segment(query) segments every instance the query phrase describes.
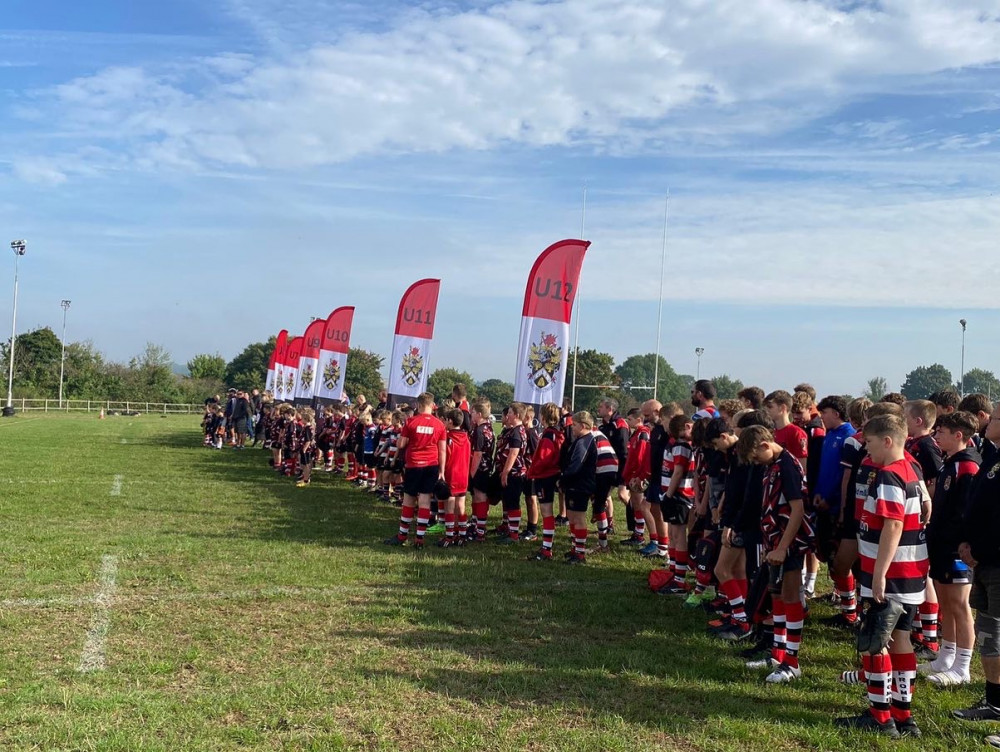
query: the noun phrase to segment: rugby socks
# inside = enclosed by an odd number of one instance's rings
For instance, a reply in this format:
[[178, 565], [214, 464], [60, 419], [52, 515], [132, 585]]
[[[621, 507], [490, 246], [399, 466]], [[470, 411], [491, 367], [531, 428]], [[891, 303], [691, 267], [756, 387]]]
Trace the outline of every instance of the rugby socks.
[[920, 606], [918, 610], [923, 644], [932, 650], [938, 650], [938, 623], [939, 603], [924, 602]]
[[903, 722], [910, 719], [913, 694], [913, 687], [917, 674], [917, 659], [913, 652], [900, 654], [890, 654], [889, 657], [892, 673], [891, 700], [890, 714], [894, 721]]
[[574, 552], [577, 557], [585, 557], [586, 551], [588, 533], [588, 529], [586, 525], [576, 528], [570, 528], [574, 538]]
[[956, 650], [954, 662], [950, 670], [956, 674], [964, 678], [969, 677], [971, 660], [973, 653], [973, 649], [957, 648]]
[[658, 537], [656, 543], [657, 541], [657, 555], [663, 558], [667, 558], [669, 556], [668, 539], [667, 537]]
[[634, 528], [634, 534], [637, 539], [645, 539], [645, 519], [640, 515], [635, 519]]
[[785, 663], [794, 668], [799, 668], [798, 654], [800, 648], [804, 617], [804, 609], [800, 600], [796, 600], [794, 603], [784, 603], [786, 627], [785, 649]]
[[485, 502], [473, 502], [472, 509], [476, 527], [477, 539], [481, 540], [485, 538], [487, 531], [487, 526], [489, 507], [489, 501]]
[[454, 540], [455, 534], [455, 527], [456, 515], [453, 513], [445, 513], [445, 538], [450, 541]]
[[417, 513], [416, 546], [422, 546], [430, 518], [431, 512], [429, 508], [418, 508]]
[[936, 673], [947, 671], [955, 664], [957, 651], [957, 647], [956, 643], [943, 640], [940, 644], [938, 655], [930, 664], [932, 670]]
[[840, 600], [839, 606], [841, 612], [848, 621], [854, 622], [857, 618], [857, 605], [855, 585], [855, 580], [853, 573], [849, 573], [845, 576], [832, 578]]
[[508, 528], [508, 537], [514, 540], [518, 540], [519, 536], [521, 517], [521, 509], [519, 508], [515, 510], [511, 510], [506, 513]]
[[401, 509], [400, 516], [399, 530], [398, 537], [400, 541], [405, 542], [407, 541], [414, 512], [414, 507], [409, 505], [404, 504]]
[[869, 705], [872, 717], [881, 724], [886, 724], [891, 719], [892, 685], [892, 676], [893, 666], [889, 655], [884, 653], [875, 655], [862, 654], [862, 664], [866, 679]]
[[603, 512], [598, 515], [596, 520], [599, 546], [602, 549], [608, 549], [608, 532], [609, 526], [608, 517], [606, 512]]
[[674, 574], [679, 583], [683, 583], [689, 570], [689, 551], [675, 550], [671, 552], [671, 557], [674, 563]]
[[773, 601], [772, 613], [773, 623], [773, 638], [771, 656], [773, 660], [780, 664], [784, 662], [786, 652], [785, 648], [786, 638], [786, 615], [785, 613], [786, 605], [780, 598], [776, 597], [772, 599]]
[[553, 546], [555, 531], [555, 517], [550, 515], [551, 516], [544, 516], [542, 521], [543, 525], [543, 533], [542, 548], [550, 553], [551, 553]]
[[458, 533], [459, 537], [464, 538], [466, 537], [468, 528], [468, 519], [467, 514], [463, 513], [457, 516]]
[[811, 594], [815, 592], [815, 586], [817, 575], [817, 573], [813, 572], [807, 572], [805, 576], [804, 586], [804, 590], [806, 593]]
[[729, 602], [732, 618], [736, 621], [743, 622], [747, 622], [747, 616], [745, 610], [745, 599], [740, 589], [739, 582], [733, 578], [719, 584], [719, 590]]

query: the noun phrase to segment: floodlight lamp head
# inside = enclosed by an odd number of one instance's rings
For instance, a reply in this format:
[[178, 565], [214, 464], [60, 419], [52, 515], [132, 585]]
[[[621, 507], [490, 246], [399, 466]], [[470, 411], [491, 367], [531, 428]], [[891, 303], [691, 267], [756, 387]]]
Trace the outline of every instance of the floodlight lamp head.
[[26, 242], [23, 240], [13, 240], [10, 244], [12, 250], [16, 255], [21, 256], [25, 255], [26, 249]]
[[963, 331], [966, 329], [967, 321], [965, 318], [959, 320], [961, 321], [959, 322], [962, 327]]

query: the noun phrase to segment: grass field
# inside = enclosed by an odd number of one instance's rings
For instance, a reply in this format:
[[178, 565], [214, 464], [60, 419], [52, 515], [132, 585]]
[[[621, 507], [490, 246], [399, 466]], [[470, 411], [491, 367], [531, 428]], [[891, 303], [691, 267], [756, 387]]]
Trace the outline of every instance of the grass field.
[[[626, 551], [577, 567], [524, 561], [530, 545], [422, 551], [387, 548], [378, 543], [396, 527], [396, 511], [320, 472], [311, 487], [299, 490], [267, 469], [265, 453], [203, 450], [196, 417], [26, 417], [0, 421], [3, 591], [0, 595], [0, 747], [7, 749], [274, 749], [605, 750], [976, 749], [989, 729], [962, 725], [947, 712], [978, 700], [982, 687], [942, 692], [920, 682], [914, 708], [925, 738], [894, 743], [835, 733], [830, 718], [864, 708], [862, 690], [838, 685], [837, 673], [852, 666], [853, 654], [845, 634], [806, 623], [801, 682], [770, 688], [728, 648], [704, 636], [704, 614], [684, 610], [678, 600], [654, 596], [644, 587], [647, 565]], [[831, 614], [830, 606], [815, 604], [814, 619]], [[562, 528], [556, 546], [568, 545]]]

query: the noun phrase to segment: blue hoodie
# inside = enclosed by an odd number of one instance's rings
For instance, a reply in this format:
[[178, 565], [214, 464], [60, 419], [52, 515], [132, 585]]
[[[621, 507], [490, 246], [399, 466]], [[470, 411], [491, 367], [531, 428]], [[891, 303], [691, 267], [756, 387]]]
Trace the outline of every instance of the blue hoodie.
[[843, 475], [843, 469], [841, 465], [841, 450], [846, 439], [855, 434], [856, 430], [849, 422], [845, 422], [840, 427], [827, 431], [823, 445], [818, 476], [815, 493], [825, 500], [832, 511], [839, 511], [841, 503], [841, 483]]

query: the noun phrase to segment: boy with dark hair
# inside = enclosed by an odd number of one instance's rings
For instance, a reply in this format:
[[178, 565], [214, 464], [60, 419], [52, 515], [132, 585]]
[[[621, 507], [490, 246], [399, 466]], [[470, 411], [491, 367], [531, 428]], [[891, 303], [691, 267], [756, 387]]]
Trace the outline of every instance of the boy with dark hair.
[[927, 541], [931, 576], [940, 606], [940, 648], [934, 661], [918, 667], [921, 673], [927, 674], [930, 682], [939, 686], [952, 686], [970, 683], [970, 667], [975, 637], [974, 623], [969, 602], [972, 578], [972, 570], [959, 558], [958, 549], [964, 535], [963, 516], [973, 479], [978, 471], [981, 459], [977, 450], [969, 445], [971, 437], [978, 431], [978, 420], [968, 412], [958, 411], [942, 417], [938, 424], [936, 434], [941, 450], [946, 454], [933, 498], [931, 519], [927, 527]]
[[926, 398], [935, 405], [937, 413], [937, 417], [954, 412], [958, 409], [961, 397], [952, 389], [945, 389], [933, 393]]
[[447, 448], [447, 432], [443, 423], [433, 415], [434, 395], [425, 392], [417, 397], [417, 414], [410, 418], [403, 427], [397, 443], [397, 450], [405, 453], [404, 492], [398, 534], [384, 541], [387, 545], [400, 546], [406, 544], [415, 507], [417, 519], [416, 547], [422, 548], [431, 513], [431, 498], [438, 480], [444, 480]]
[[817, 407], [825, 429], [825, 434], [816, 483], [813, 493], [813, 508], [816, 512], [817, 550], [824, 551], [831, 548], [835, 524], [841, 510], [844, 471], [841, 462], [841, 452], [845, 441], [856, 433], [856, 429], [847, 421], [848, 416], [847, 403], [844, 397], [831, 395], [820, 401]]
[[869, 709], [860, 716], [836, 719], [837, 726], [869, 731], [897, 738], [902, 734], [919, 736], [920, 732], [913, 719], [911, 709], [917, 662], [910, 639], [910, 630], [923, 596], [928, 566], [927, 547], [921, 519], [922, 493], [919, 473], [905, 457], [906, 426], [903, 419], [892, 415], [880, 415], [868, 420], [864, 427], [867, 450], [876, 470], [865, 501], [860, 522], [861, 595], [871, 603], [862, 623], [858, 645], [868, 689]]
[[661, 500], [661, 512], [668, 527], [668, 532], [671, 580], [657, 591], [662, 594], [687, 594], [687, 587], [685, 581], [689, 568], [688, 535], [688, 523], [695, 496], [693, 465], [693, 450], [691, 444], [692, 421], [686, 415], [675, 415], [669, 421], [667, 428], [673, 443], [670, 453], [670, 472], [668, 485]]
[[543, 536], [542, 546], [538, 552], [529, 558], [534, 560], [551, 561], [556, 523], [554, 513], [554, 506], [560, 469], [560, 458], [564, 435], [559, 427], [560, 417], [560, 408], [554, 403], [547, 403], [541, 407], [541, 420], [544, 427], [526, 477], [534, 484], [542, 516]]
[[526, 471], [524, 456], [527, 440], [523, 422], [526, 410], [524, 404], [515, 402], [506, 409], [503, 418], [503, 429], [497, 441], [496, 459], [494, 473], [498, 477], [503, 511], [507, 521], [507, 534], [497, 542], [503, 544], [515, 543], [520, 540], [521, 498]]
[[485, 542], [490, 503], [488, 495], [490, 484], [490, 479], [493, 474], [496, 443], [491, 416], [491, 404], [489, 400], [481, 398], [472, 404], [472, 413], [473, 431], [471, 441], [470, 475], [473, 495], [472, 510], [472, 523], [469, 527], [470, 539], [479, 542]]
[[[1000, 458], [995, 457], [990, 463], [984, 462], [972, 483], [964, 518], [964, 539], [958, 550], [961, 559], [967, 566], [975, 568], [970, 603], [976, 610], [975, 627], [985, 681], [985, 697], [978, 705], [952, 712], [955, 717], [967, 721], [1000, 721], [1000, 544]], [[993, 412], [983, 434], [984, 444], [995, 448], [1000, 442], [1000, 405]], [[990, 735], [985, 740], [991, 747], [1000, 748], [1000, 736]]]
[[635, 521], [632, 535], [623, 541], [621, 545], [643, 547], [646, 543], [645, 538], [647, 525], [651, 532], [655, 529], [648, 503], [645, 499], [645, 491], [649, 481], [650, 428], [644, 423], [640, 408], [633, 408], [628, 411], [626, 420], [631, 432], [627, 452], [627, 456], [621, 479], [622, 484], [628, 488]]
[[959, 405], [958, 410], [968, 412], [974, 415], [978, 421], [979, 429], [976, 436], [972, 440], [975, 445], [981, 452], [984, 463], [990, 463], [994, 457], [993, 452], [995, 448], [988, 442], [984, 442], [982, 438], [988, 425], [993, 406], [986, 394], [975, 393], [964, 396]]
[[793, 398], [787, 391], [777, 390], [767, 395], [764, 400], [764, 406], [775, 427], [773, 440], [803, 464], [808, 456], [808, 438], [804, 430], [792, 422], [791, 417]]
[[537, 529], [539, 517], [539, 505], [535, 483], [530, 474], [530, 470], [541, 436], [541, 430], [539, 422], [535, 419], [535, 411], [533, 405], [526, 405], [523, 425], [525, 430], [526, 440], [524, 455], [524, 462], [526, 472], [522, 488], [526, 506], [527, 524], [525, 531], [521, 536], [521, 540], [530, 541], [538, 540]]
[[465, 412], [458, 408], [445, 411], [444, 417], [447, 433], [447, 448], [445, 466], [445, 480], [449, 487], [450, 496], [445, 503], [444, 517], [445, 521], [445, 537], [438, 542], [439, 547], [461, 546], [465, 542], [467, 533], [467, 518], [465, 510], [465, 499], [468, 488], [471, 451], [469, 436], [465, 429]]
[[461, 410], [463, 414], [463, 418], [462, 429], [471, 435], [473, 427], [470, 406], [467, 397], [467, 391], [466, 386], [462, 383], [456, 383], [453, 387], [451, 397], [455, 404], [456, 408]]
[[566, 495], [566, 502], [570, 523], [570, 530], [573, 541], [573, 549], [567, 557], [568, 564], [584, 564], [586, 560], [586, 553], [588, 530], [586, 517], [588, 504], [596, 489], [597, 451], [594, 433], [594, 421], [589, 412], [579, 411], [572, 416], [571, 428], [573, 439], [569, 449], [565, 454], [565, 462], [562, 468], [561, 484]]
[[791, 417], [793, 422], [805, 431], [807, 438], [807, 449], [806, 470], [807, 486], [811, 498], [814, 493], [819, 472], [823, 444], [826, 432], [824, 425], [816, 410], [815, 401], [805, 392], [795, 392], [792, 399], [792, 406]]
[[[627, 461], [628, 447], [631, 433], [628, 423], [620, 414], [618, 401], [610, 398], [601, 399], [598, 409], [598, 414], [602, 420], [599, 430], [609, 440], [619, 464], [613, 480], [618, 492], [618, 497], [625, 506], [625, 514], [629, 531], [634, 531], [635, 521], [633, 511], [629, 504], [630, 498], [630, 491], [621, 478]], [[614, 512], [609, 493], [608, 511], [609, 525], [609, 534], [614, 534]]]
[[737, 396], [743, 403], [745, 408], [754, 410], [761, 409], [764, 405], [764, 392], [762, 388], [755, 386], [749, 386], [739, 391]]
[[772, 588], [773, 643], [770, 660], [748, 662], [748, 667], [769, 667], [773, 669], [766, 679], [767, 683], [787, 683], [799, 678], [801, 674], [798, 657], [804, 619], [804, 607], [800, 595], [804, 557], [813, 546], [814, 532], [811, 519], [805, 508], [805, 478], [799, 461], [775, 442], [773, 432], [761, 426], [752, 426], [742, 431], [736, 446], [741, 461], [765, 467], [761, 526]]
[[883, 395], [879, 400], [879, 402], [885, 402], [903, 406], [907, 400], [903, 394], [896, 392], [890, 392]]
[[593, 520], [596, 524], [598, 533], [598, 545], [597, 552], [604, 553], [609, 550], [608, 538], [610, 526], [609, 515], [608, 511], [611, 507], [611, 493], [614, 487], [619, 484], [620, 474], [618, 457], [612, 444], [605, 434], [595, 427], [593, 430], [597, 455], [597, 462], [595, 484], [595, 490], [593, 500]]

